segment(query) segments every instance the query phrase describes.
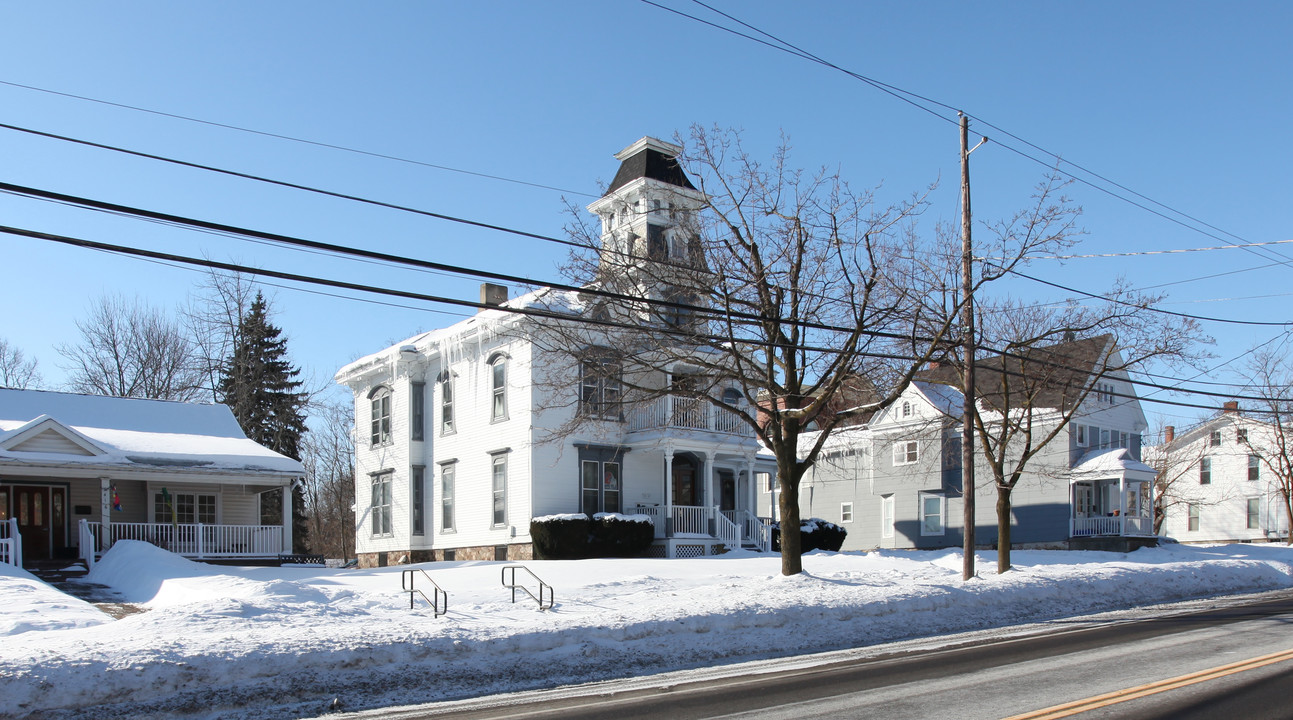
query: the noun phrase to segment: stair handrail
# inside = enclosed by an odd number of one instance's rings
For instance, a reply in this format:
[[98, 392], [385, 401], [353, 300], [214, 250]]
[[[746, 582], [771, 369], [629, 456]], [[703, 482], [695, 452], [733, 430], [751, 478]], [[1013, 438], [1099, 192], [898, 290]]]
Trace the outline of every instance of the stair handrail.
[[[432, 606], [435, 618], [447, 614], [448, 594], [423, 569], [415, 568], [402, 570], [402, 583], [403, 591], [409, 594], [410, 611], [415, 607], [415, 593], [422, 596], [425, 601]], [[423, 591], [415, 587], [415, 572], [422, 574], [433, 587], [433, 596], [429, 599]]]
[[[516, 591], [519, 589], [538, 603], [539, 609], [544, 610], [551, 609], [555, 601], [555, 596], [552, 587], [546, 583], [525, 566], [521, 565], [507, 565], [502, 568], [501, 579], [504, 587], [511, 589], [512, 603], [516, 603]], [[528, 587], [516, 583], [516, 569], [523, 570], [539, 583], [539, 593], [537, 597]], [[546, 592], [546, 605], [545, 602], [545, 590]], [[509, 580], [509, 570], [511, 575]]]

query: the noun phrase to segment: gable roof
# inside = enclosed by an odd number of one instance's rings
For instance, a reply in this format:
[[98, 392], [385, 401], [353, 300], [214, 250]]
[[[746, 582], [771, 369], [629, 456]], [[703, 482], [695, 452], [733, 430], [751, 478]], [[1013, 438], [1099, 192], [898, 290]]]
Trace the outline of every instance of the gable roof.
[[189, 468], [222, 472], [300, 475], [305, 472], [301, 463], [262, 446], [246, 437], [228, 406], [29, 390], [0, 389], [0, 468], [8, 465], [63, 463], [142, 469]]
[[[1063, 408], [1089, 387], [1092, 374], [1105, 359], [1114, 353], [1112, 335], [1105, 334], [1026, 350], [1014, 357], [997, 356], [978, 361], [975, 370], [976, 395], [981, 402], [994, 409], [1016, 409], [1026, 405], [1036, 408]], [[960, 381], [956, 368], [945, 363], [916, 374], [917, 380], [959, 388]]]

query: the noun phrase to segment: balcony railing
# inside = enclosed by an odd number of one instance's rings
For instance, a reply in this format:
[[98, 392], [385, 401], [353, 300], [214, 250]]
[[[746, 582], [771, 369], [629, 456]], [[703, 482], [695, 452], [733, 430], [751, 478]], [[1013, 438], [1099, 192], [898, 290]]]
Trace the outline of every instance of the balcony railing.
[[284, 553], [283, 526], [192, 524], [149, 523], [111, 523], [105, 526], [101, 523], [81, 520], [79, 536], [79, 555], [91, 563], [116, 542], [122, 540], [136, 540], [150, 543], [180, 555], [202, 558], [271, 557]]
[[690, 429], [752, 437], [754, 431], [735, 413], [697, 398], [677, 396], [664, 396], [644, 404], [632, 407], [627, 415], [628, 431], [658, 430], [668, 428]]

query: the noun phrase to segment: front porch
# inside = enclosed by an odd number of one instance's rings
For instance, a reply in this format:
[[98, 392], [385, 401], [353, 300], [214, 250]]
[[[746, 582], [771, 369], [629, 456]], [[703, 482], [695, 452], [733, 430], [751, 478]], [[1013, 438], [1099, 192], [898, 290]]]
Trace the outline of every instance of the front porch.
[[652, 546], [652, 557], [697, 557], [720, 554], [734, 549], [743, 548], [765, 552], [771, 549], [771, 531], [768, 520], [757, 517], [747, 510], [722, 510], [717, 506], [680, 506], [638, 505], [633, 512], [651, 517], [655, 531], [656, 542]]
[[1070, 483], [1070, 539], [1100, 538], [1153, 538], [1153, 510], [1154, 472], [1152, 468], [1130, 457], [1126, 448], [1098, 453], [1075, 468]]
[[118, 541], [127, 540], [147, 542], [174, 553], [197, 560], [276, 558], [291, 551], [285, 542], [291, 527], [280, 525], [223, 525], [196, 523], [104, 523], [81, 520], [78, 529], [78, 557], [84, 560], [89, 568]]

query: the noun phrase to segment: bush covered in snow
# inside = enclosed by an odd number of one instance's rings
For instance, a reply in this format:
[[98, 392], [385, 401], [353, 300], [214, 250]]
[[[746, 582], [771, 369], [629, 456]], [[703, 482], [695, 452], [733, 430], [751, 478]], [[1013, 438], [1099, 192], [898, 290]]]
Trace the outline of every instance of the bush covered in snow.
[[[805, 553], [818, 549], [836, 552], [840, 550], [848, 532], [837, 524], [818, 518], [801, 519], [800, 527], [801, 553]], [[780, 523], [772, 523], [772, 550], [780, 552]]]
[[648, 515], [626, 515], [611, 513], [599, 513], [594, 516], [590, 553], [594, 557], [640, 557], [651, 544], [654, 538], [653, 523]]
[[567, 514], [538, 517], [532, 520], [530, 529], [536, 559], [572, 559], [596, 557], [638, 557], [644, 553], [654, 538], [653, 524], [649, 516], [599, 513], [592, 519], [583, 514]]
[[531, 519], [530, 532], [533, 543], [533, 551], [535, 559], [575, 559], [588, 557], [589, 537], [591, 522], [586, 514], [565, 514], [538, 517]]

